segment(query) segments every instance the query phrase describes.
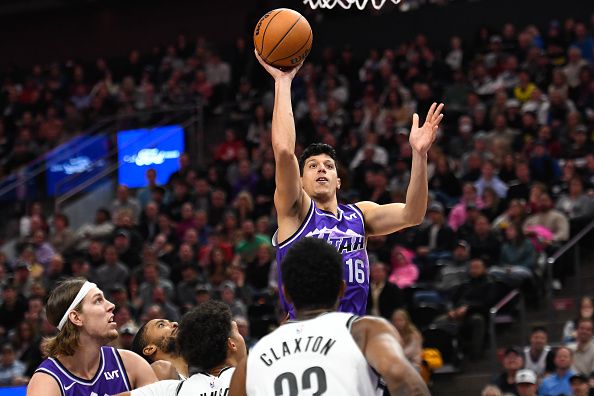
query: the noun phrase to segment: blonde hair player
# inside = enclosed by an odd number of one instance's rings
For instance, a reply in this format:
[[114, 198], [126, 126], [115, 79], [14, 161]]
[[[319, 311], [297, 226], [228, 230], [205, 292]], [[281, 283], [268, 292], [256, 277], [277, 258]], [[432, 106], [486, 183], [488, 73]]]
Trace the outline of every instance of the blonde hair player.
[[[338, 308], [339, 311], [365, 315], [369, 287], [369, 264], [366, 248], [367, 236], [384, 235], [421, 223], [425, 215], [428, 195], [427, 154], [435, 138], [442, 117], [443, 104], [431, 106], [424, 124], [419, 127], [419, 116], [414, 113], [409, 139], [412, 149], [412, 169], [405, 203], [394, 203], [382, 205], [368, 201], [359, 202], [353, 205], [338, 204], [337, 193], [341, 186], [341, 181], [337, 174], [335, 150], [327, 144], [315, 143], [306, 148], [298, 161], [295, 155], [296, 134], [291, 103], [291, 85], [300, 65], [289, 71], [283, 71], [266, 64], [255, 51], [257, 58], [266, 71], [275, 79], [275, 97], [272, 121], [272, 143], [276, 165], [276, 187], [274, 199], [278, 217], [278, 229], [273, 238], [273, 242], [277, 247], [277, 262], [280, 263], [290, 246], [301, 238], [309, 236], [323, 239], [334, 246], [343, 257], [344, 273], [347, 288]], [[282, 308], [293, 318], [295, 313], [280, 291]], [[282, 290], [281, 275], [279, 270], [279, 290]]]
[[27, 396], [73, 396], [84, 395], [99, 396], [116, 394], [155, 382], [157, 379], [149, 364], [135, 353], [106, 346], [110, 342], [118, 337], [113, 311], [115, 306], [105, 298], [102, 291], [93, 283], [80, 278], [65, 280], [55, 288], [49, 297], [46, 307], [47, 320], [57, 327], [59, 332], [56, 336], [44, 340], [42, 346], [46, 358], [36, 370], [27, 388]]

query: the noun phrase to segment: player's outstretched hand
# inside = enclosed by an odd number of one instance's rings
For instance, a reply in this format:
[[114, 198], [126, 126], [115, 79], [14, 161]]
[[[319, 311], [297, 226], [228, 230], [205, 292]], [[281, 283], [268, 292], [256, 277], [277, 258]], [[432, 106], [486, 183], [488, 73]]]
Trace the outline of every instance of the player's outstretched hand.
[[290, 69], [285, 71], [267, 64], [261, 57], [254, 48], [254, 53], [257, 59], [264, 69], [273, 77], [275, 81], [278, 81], [284, 79], [291, 81], [295, 76], [303, 64], [303, 62], [296, 66]]
[[420, 154], [425, 154], [427, 153], [436, 137], [438, 128], [443, 116], [442, 112], [444, 105], [443, 103], [437, 105], [437, 103], [433, 103], [429, 110], [426, 120], [422, 127], [419, 127], [419, 116], [415, 112], [413, 118], [409, 141], [413, 149]]

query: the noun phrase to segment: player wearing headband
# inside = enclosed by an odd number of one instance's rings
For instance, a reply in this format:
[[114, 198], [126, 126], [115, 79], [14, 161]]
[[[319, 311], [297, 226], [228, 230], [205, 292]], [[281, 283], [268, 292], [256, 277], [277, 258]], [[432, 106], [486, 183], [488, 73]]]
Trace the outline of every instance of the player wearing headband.
[[150, 366], [143, 358], [132, 352], [113, 348], [106, 345], [118, 337], [113, 311], [115, 306], [105, 298], [102, 291], [94, 284], [79, 278], [65, 280], [53, 290], [46, 305], [46, 313], [49, 322], [58, 328], [58, 335], [45, 339], [42, 344], [43, 353], [47, 357], [36, 370], [27, 388], [27, 396], [75, 396], [82, 395], [99, 396], [115, 394], [133, 389], [156, 381], [156, 377]]

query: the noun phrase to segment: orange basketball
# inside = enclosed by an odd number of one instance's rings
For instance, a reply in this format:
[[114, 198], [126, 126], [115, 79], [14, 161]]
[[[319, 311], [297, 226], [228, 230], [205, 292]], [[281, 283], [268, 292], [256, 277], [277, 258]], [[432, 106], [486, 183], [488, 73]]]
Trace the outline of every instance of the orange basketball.
[[313, 36], [311, 28], [307, 20], [299, 13], [293, 10], [285, 8], [281, 8], [270, 11], [260, 19], [255, 28], [253, 37], [255, 48], [264, 61], [270, 65], [281, 68], [290, 68], [295, 66], [302, 62], [310, 52], [312, 45]]

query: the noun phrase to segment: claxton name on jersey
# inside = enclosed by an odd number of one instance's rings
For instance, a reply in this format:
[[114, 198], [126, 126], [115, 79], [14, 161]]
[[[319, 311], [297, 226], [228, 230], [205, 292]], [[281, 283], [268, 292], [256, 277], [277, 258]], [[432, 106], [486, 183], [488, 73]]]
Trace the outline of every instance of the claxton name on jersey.
[[340, 230], [336, 227], [329, 229], [325, 227], [323, 229], [311, 231], [304, 236], [308, 237], [312, 237], [326, 240], [331, 245], [335, 247], [339, 253], [349, 253], [354, 251], [363, 250], [365, 247], [365, 238], [362, 236], [351, 230], [344, 231]]
[[328, 338], [324, 339], [324, 336], [308, 336], [304, 337], [296, 338], [290, 341], [283, 341], [282, 344], [275, 347], [271, 347], [268, 351], [261, 354], [260, 358], [266, 366], [270, 366], [275, 362], [287, 356], [293, 355], [297, 353], [317, 353], [326, 356], [336, 342], [336, 339]]

